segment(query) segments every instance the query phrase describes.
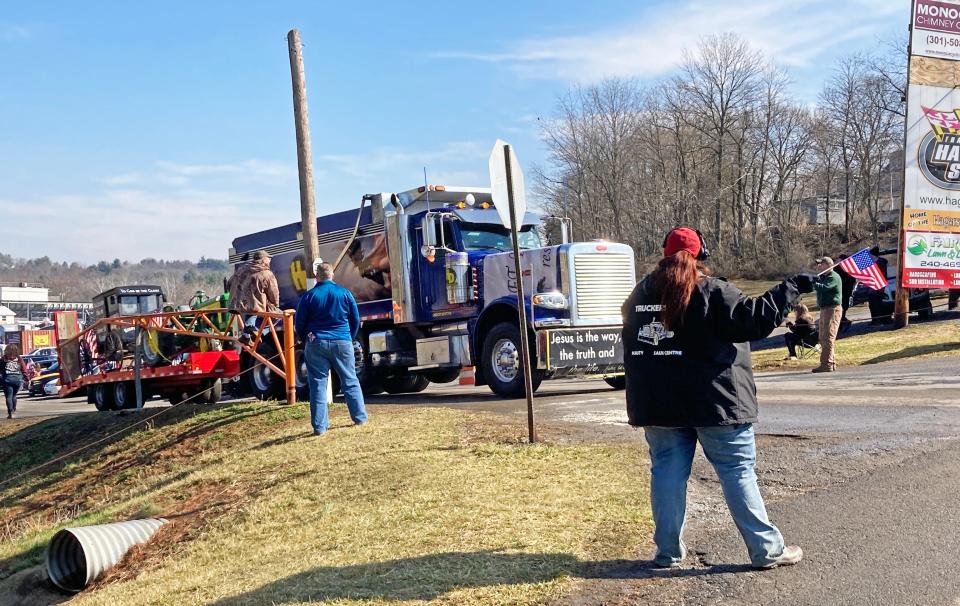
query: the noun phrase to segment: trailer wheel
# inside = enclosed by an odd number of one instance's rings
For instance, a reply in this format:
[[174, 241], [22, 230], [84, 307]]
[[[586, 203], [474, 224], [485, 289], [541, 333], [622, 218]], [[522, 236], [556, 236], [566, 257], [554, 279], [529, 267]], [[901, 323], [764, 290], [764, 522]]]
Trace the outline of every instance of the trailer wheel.
[[205, 380], [201, 385], [201, 394], [200, 399], [204, 402], [212, 404], [218, 403], [222, 397], [223, 385], [221, 379], [218, 378], [213, 380]]
[[[505, 322], [494, 326], [487, 335], [484, 341], [481, 363], [484, 375], [491, 390], [502, 397], [517, 398], [525, 396], [524, 378], [520, 363], [521, 347], [519, 327]], [[531, 377], [533, 390], [536, 391], [543, 379], [543, 372], [533, 368]], [[531, 360], [531, 366], [535, 366], [534, 360]]]
[[621, 390], [625, 389], [626, 382], [625, 375], [618, 375], [616, 376], [605, 377], [604, 380], [606, 383], [616, 390]]
[[429, 379], [425, 376], [418, 374], [409, 374], [407, 375], [383, 378], [383, 387], [386, 392], [390, 394], [411, 393], [419, 393], [426, 389], [430, 383]]
[[135, 387], [133, 383], [128, 381], [121, 381], [113, 384], [113, 398], [117, 409], [127, 409], [136, 408], [136, 402]]
[[98, 411], [107, 411], [115, 409], [115, 403], [112, 385], [105, 383], [100, 383], [93, 386], [92, 385], [94, 404]]

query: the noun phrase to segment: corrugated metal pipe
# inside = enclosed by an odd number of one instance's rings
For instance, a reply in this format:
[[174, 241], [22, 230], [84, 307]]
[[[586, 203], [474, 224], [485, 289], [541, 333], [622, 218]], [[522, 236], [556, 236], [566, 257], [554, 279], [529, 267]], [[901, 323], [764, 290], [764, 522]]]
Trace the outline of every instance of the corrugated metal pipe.
[[47, 550], [46, 567], [49, 578], [58, 587], [69, 592], [79, 592], [119, 561], [132, 546], [146, 542], [167, 520], [160, 518], [151, 518], [124, 522], [63, 529], [54, 535]]

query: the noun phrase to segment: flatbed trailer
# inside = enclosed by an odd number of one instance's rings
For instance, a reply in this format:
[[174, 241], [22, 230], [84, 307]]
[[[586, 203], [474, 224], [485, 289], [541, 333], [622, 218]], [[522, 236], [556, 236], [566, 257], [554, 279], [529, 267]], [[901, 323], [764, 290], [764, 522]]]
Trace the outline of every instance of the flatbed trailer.
[[[217, 315], [231, 313], [224, 309], [208, 309], [103, 318], [84, 330], [79, 330], [75, 312], [59, 312], [54, 315], [60, 365], [60, 398], [86, 388], [88, 400], [95, 404], [98, 410], [133, 408], [139, 406], [135, 393], [138, 373], [144, 401], [157, 394], [165, 397], [175, 404], [199, 395], [200, 401], [213, 402], [219, 401], [224, 382], [237, 376], [244, 370], [241, 366], [241, 352], [247, 352], [258, 365], [287, 382], [286, 368], [292, 367], [293, 343], [280, 343], [275, 331], [266, 330], [265, 326], [276, 320], [292, 325], [292, 313], [261, 313], [260, 328], [246, 342], [238, 337], [239, 331], [215, 322]], [[122, 356], [118, 359], [107, 359], [97, 354], [95, 330], [104, 325], [124, 330], [134, 330], [143, 335], [167, 334], [182, 340], [186, 345], [161, 355], [162, 362], [156, 365], [143, 364], [142, 345], [147, 339], [141, 335], [139, 353], [141, 360], [138, 369], [136, 355]], [[277, 351], [283, 353], [269, 360], [256, 352], [257, 348], [263, 340], [273, 341]], [[234, 348], [222, 347], [232, 343]]]

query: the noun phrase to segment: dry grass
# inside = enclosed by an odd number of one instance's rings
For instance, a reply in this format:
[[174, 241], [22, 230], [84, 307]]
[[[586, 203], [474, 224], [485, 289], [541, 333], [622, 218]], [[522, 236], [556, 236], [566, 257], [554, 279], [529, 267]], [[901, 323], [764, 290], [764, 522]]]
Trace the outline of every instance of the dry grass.
[[[956, 355], [960, 350], [960, 326], [956, 322], [945, 321], [941, 322], [916, 323], [900, 330], [884, 329], [837, 340], [836, 357], [839, 366], [854, 366], [907, 359], [914, 359], [947, 355]], [[815, 353], [800, 361], [785, 361], [786, 348], [780, 347], [753, 353], [753, 370], [763, 370], [801, 368], [811, 368], [819, 364], [819, 354]]]
[[[333, 412], [334, 427], [324, 438], [309, 437], [305, 406], [271, 407], [256, 403], [218, 407], [137, 433], [48, 477], [39, 476], [0, 493], [0, 517], [12, 513], [21, 525], [0, 544], [0, 563], [11, 569], [34, 562], [42, 545], [58, 526], [119, 520], [142, 513], [180, 516], [98, 586], [76, 597], [76, 604], [423, 604], [536, 604], [570, 592], [608, 559], [647, 557], [650, 524], [642, 450], [633, 444], [525, 445], [518, 440], [525, 428], [487, 422], [489, 417], [441, 409], [403, 410], [372, 407], [371, 424], [353, 429], [341, 407]], [[40, 502], [81, 503], [70, 519], [46, 516]]]

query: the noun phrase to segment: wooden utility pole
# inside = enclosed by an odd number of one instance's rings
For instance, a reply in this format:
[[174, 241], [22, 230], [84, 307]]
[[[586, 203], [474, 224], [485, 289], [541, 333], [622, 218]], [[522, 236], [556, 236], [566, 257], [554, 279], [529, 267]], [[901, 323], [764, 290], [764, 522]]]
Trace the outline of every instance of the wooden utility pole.
[[293, 29], [287, 35], [292, 80], [294, 112], [296, 132], [302, 225], [301, 232], [303, 237], [307, 277], [315, 279], [313, 268], [314, 262], [319, 256], [316, 221], [315, 198], [306, 88], [305, 73], [302, 55], [302, 48], [299, 30]]
[[901, 199], [899, 213], [899, 222], [897, 256], [897, 272], [894, 307], [894, 329], [905, 328], [909, 322], [909, 290], [904, 286], [905, 264], [905, 247], [906, 243], [905, 232], [905, 217], [906, 179], [907, 162], [906, 161], [909, 124], [911, 60], [912, 53], [913, 23], [915, 16], [916, 0], [911, 0], [911, 21], [908, 27], [908, 44], [906, 56], [907, 66], [907, 74], [905, 98], [903, 149], [904, 149], [904, 163], [901, 175]]

